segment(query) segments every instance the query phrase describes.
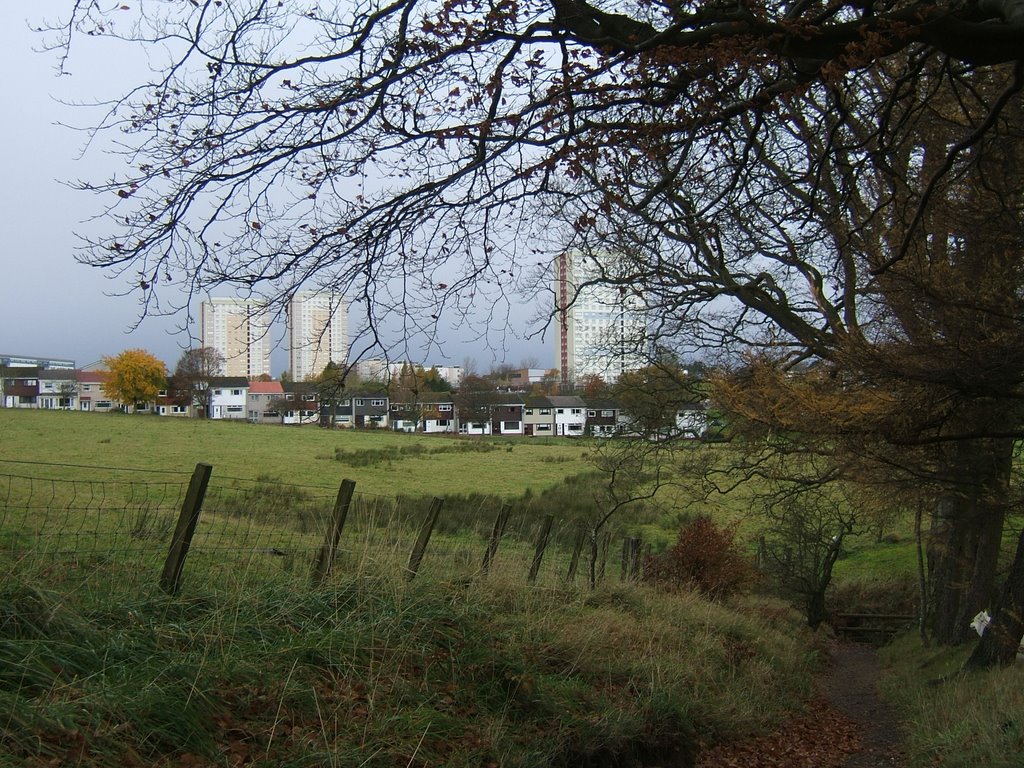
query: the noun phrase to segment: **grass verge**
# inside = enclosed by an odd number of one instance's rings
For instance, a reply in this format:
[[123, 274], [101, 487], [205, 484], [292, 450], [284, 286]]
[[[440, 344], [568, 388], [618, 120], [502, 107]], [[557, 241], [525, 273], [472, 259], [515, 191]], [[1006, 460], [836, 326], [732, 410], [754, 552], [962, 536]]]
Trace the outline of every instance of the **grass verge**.
[[802, 701], [814, 663], [794, 614], [772, 603], [747, 603], [738, 611], [685, 595], [666, 595], [631, 585], [594, 591], [528, 589], [502, 581], [405, 583], [366, 578], [303, 594], [285, 588], [235, 594], [206, 592], [172, 600], [159, 594], [57, 595], [10, 577], [0, 587], [0, 725], [0, 765], [188, 765], [539, 766], [686, 763], [698, 743], [767, 729]]
[[923, 648], [916, 637], [907, 634], [883, 650], [883, 657], [891, 668], [884, 686], [886, 695], [897, 705], [906, 724], [905, 741], [908, 768], [965, 768], [976, 766], [991, 768], [1019, 768], [1024, 761], [1024, 662], [1013, 667], [961, 675], [958, 670], [973, 648], [973, 644], [958, 648]]

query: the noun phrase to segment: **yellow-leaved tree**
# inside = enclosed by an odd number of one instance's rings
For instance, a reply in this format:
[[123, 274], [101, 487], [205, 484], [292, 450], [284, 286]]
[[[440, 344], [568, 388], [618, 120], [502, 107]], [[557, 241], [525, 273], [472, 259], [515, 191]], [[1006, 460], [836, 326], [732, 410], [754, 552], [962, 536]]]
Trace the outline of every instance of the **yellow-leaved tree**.
[[113, 357], [104, 357], [103, 361], [109, 372], [109, 377], [104, 386], [107, 393], [113, 398], [138, 411], [142, 405], [155, 401], [158, 391], [166, 387], [166, 368], [164, 363], [143, 349], [128, 349]]

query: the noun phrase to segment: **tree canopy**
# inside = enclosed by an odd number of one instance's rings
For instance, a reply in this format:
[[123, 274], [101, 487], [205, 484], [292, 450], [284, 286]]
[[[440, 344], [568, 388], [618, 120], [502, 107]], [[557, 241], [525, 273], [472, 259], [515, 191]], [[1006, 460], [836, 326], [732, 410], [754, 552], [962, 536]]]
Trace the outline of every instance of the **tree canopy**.
[[[780, 5], [655, 2], [420, 0], [314, 9], [297, 2], [181, 3], [142, 13], [76, 0], [63, 33], [119, 36], [162, 45], [156, 75], [112, 107], [104, 126], [124, 133], [125, 163], [112, 180], [85, 184], [110, 201], [111, 233], [94, 238], [85, 260], [120, 273], [149, 309], [176, 298], [168, 282], [195, 292], [223, 285], [262, 290], [281, 303], [299, 284], [311, 282], [343, 291], [368, 308], [370, 328], [399, 312], [413, 324], [403, 330], [435, 331], [445, 314], [483, 305], [500, 324], [510, 291], [535, 277], [551, 251], [596, 240], [607, 210], [665, 205], [660, 192], [688, 180], [703, 182], [709, 205], [739, 192], [746, 181], [740, 169], [766, 159], [757, 139], [780, 121], [793, 120], [792, 102], [810, 91], [855, 93], [876, 80], [879, 61], [893, 70], [887, 92], [858, 104], [823, 104], [822, 140], [839, 139], [846, 124], [880, 139], [907, 118], [897, 106], [908, 97], [1017, 60], [1024, 40], [1024, 2], [793, 3]], [[974, 128], [950, 148], [935, 174], [947, 173], [1021, 88], [1018, 63], [997, 98], [980, 111]], [[742, 275], [745, 291], [768, 295], [771, 287]], [[734, 295], [741, 287], [716, 279], [718, 293]]]
[[143, 349], [128, 349], [115, 356], [102, 358], [109, 374], [103, 385], [106, 394], [132, 408], [140, 404], [154, 402], [159, 391], [166, 386], [166, 369], [164, 363]]
[[205, 417], [212, 418], [212, 402], [213, 390], [211, 386], [212, 379], [223, 374], [225, 360], [223, 354], [210, 346], [185, 350], [177, 362], [174, 373], [174, 384], [182, 394], [188, 397], [189, 404], [203, 406]]

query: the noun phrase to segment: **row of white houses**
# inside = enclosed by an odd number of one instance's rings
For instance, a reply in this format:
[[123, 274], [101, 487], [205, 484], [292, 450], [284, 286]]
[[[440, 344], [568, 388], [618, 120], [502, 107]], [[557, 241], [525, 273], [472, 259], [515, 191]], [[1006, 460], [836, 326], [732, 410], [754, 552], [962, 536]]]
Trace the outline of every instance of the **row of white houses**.
[[[116, 401], [104, 390], [105, 372], [99, 371], [0, 368], [1, 404], [6, 408], [32, 408], [57, 410], [150, 412], [165, 417], [193, 417], [291, 425], [318, 424], [346, 427], [389, 429], [406, 432], [543, 437], [610, 436], [638, 431], [630, 414], [614, 401], [573, 396], [532, 396], [514, 392], [493, 391], [464, 393], [432, 392], [391, 396], [385, 391], [347, 392], [324, 404], [315, 386], [307, 383], [287, 384], [277, 381], [249, 381], [243, 377], [215, 377], [209, 381], [209, 413], [205, 414], [205, 405], [173, 389], [173, 382], [151, 403], [124, 404]], [[661, 431], [662, 436], [680, 435], [698, 437], [707, 431], [707, 414], [702, 404], [683, 405], [666, 414]]]

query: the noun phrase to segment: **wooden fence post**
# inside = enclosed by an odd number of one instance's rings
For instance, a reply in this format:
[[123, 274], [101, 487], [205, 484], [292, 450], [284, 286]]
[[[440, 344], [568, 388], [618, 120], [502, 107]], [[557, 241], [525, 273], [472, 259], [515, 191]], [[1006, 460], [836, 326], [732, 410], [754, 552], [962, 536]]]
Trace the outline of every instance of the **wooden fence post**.
[[443, 503], [443, 499], [433, 497], [426, 521], [421, 527], [418, 537], [411, 554], [405, 577], [408, 582], [416, 576]]
[[500, 509], [494, 523], [482, 565], [482, 574], [487, 575], [496, 553], [511, 513], [511, 505], [504, 504]]
[[626, 581], [628, 577], [629, 569], [630, 538], [626, 537], [623, 541], [622, 548], [621, 558], [620, 581]]
[[354, 492], [355, 482], [345, 478], [340, 485], [333, 509], [331, 524], [319, 553], [314, 572], [314, 583], [319, 584], [325, 583], [332, 568], [341, 533], [345, 524]]
[[604, 581], [606, 574], [606, 568], [611, 539], [611, 532], [605, 532], [602, 538], [599, 570], [597, 579], [600, 583]]
[[642, 542], [641, 538], [637, 537], [630, 540], [630, 579], [634, 581], [639, 580], [640, 572], [641, 554]]
[[580, 555], [585, 541], [587, 532], [585, 528], [581, 527], [577, 535], [575, 542], [566, 579], [569, 583], [573, 583], [577, 572]]
[[542, 559], [548, 543], [553, 521], [553, 515], [547, 515], [544, 520], [537, 542], [533, 559], [528, 576], [528, 582], [532, 584], [535, 582], [540, 570]]
[[205, 463], [197, 463], [187, 490], [160, 578], [160, 588], [165, 592], [172, 595], [178, 591], [185, 561], [198, 520], [213, 467]]

